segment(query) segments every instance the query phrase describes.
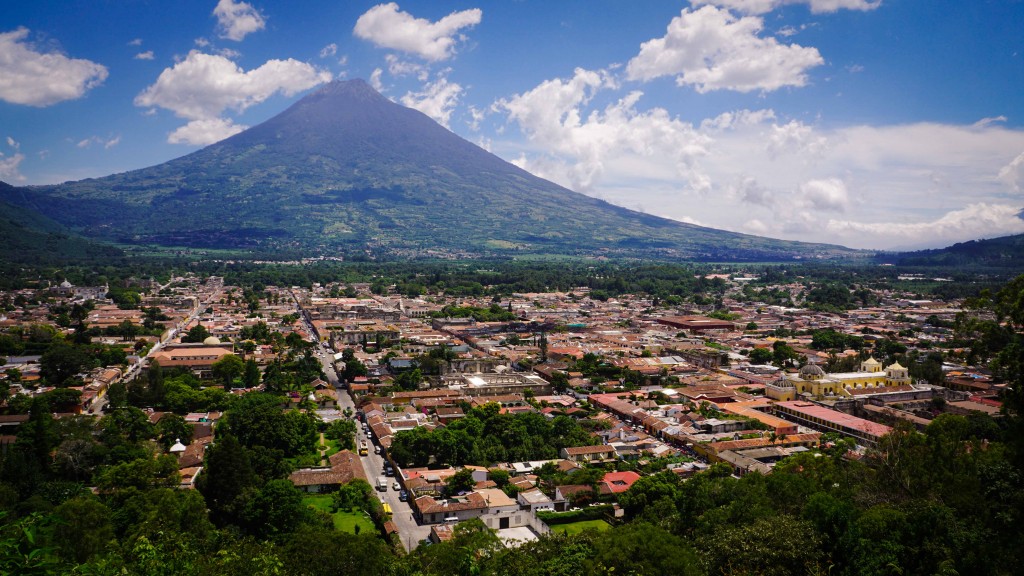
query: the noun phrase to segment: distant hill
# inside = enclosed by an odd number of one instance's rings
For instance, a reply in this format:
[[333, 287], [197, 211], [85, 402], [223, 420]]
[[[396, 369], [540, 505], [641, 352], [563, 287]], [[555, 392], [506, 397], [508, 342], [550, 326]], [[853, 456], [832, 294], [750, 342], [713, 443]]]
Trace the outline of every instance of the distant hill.
[[216, 144], [161, 165], [110, 176], [50, 186], [0, 190], [0, 199], [36, 210], [84, 235], [130, 243], [155, 243], [169, 246], [283, 248], [328, 252], [370, 251], [402, 256], [445, 255], [559, 254], [656, 257], [693, 260], [756, 261], [859, 256], [863, 253], [836, 246], [783, 241], [716, 230], [635, 212], [574, 192], [537, 177], [464, 140], [417, 111], [393, 103], [360, 80], [331, 83], [311, 93], [274, 118]]
[[[122, 256], [122, 251], [114, 247], [88, 240], [70, 232], [58, 223], [32, 210], [0, 200], [0, 262], [51, 265], [95, 259], [102, 259]], [[17, 189], [0, 181], [0, 197], [6, 197], [17, 193]]]
[[891, 254], [878, 255], [877, 260], [900, 265], [913, 266], [987, 267], [1024, 269], [1024, 234], [989, 239], [975, 240], [955, 244], [946, 248]]

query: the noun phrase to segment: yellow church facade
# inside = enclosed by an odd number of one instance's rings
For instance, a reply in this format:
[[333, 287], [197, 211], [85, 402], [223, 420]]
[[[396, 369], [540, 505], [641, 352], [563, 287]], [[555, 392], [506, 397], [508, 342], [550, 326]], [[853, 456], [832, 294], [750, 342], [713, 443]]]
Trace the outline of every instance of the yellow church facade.
[[862, 393], [875, 390], [882, 392], [887, 388], [891, 388], [912, 384], [908, 370], [897, 362], [883, 369], [880, 363], [873, 358], [869, 358], [861, 363], [861, 371], [853, 372], [826, 374], [820, 366], [809, 364], [801, 368], [797, 375], [784, 374], [776, 381], [766, 386], [766, 396], [778, 401], [790, 401], [802, 396], [823, 397], [847, 397], [855, 395], [858, 390]]

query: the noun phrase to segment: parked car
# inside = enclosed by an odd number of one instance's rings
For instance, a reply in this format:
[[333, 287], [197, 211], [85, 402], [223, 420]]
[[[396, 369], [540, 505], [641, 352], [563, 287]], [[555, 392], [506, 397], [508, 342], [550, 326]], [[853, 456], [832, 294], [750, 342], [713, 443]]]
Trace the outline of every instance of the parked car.
[[394, 481], [392, 484], [392, 488], [395, 492], [396, 491], [402, 490], [398, 481]]
[[399, 500], [404, 502], [408, 500], [408, 493], [406, 490], [402, 489], [400, 492], [399, 496]]

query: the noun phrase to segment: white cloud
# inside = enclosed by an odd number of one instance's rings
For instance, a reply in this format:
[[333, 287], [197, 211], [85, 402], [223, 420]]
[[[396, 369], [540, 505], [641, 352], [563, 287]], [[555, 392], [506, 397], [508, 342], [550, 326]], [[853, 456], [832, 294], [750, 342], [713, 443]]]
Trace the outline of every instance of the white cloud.
[[97, 136], [92, 136], [79, 141], [76, 143], [76, 147], [85, 149], [90, 148], [94, 145], [101, 146], [105, 149], [109, 149], [119, 144], [122, 136], [118, 135], [108, 138], [104, 138]]
[[998, 179], [1007, 184], [1010, 188], [1016, 192], [1021, 192], [1024, 181], [1024, 151], [1008, 164], [1002, 167], [998, 173]]
[[1021, 224], [1012, 217], [1024, 207], [1020, 192], [1024, 187], [1024, 131], [989, 122], [979, 126], [924, 123], [887, 126], [856, 125], [830, 128], [778, 116], [771, 110], [739, 110], [706, 119], [694, 125], [657, 108], [643, 109], [640, 93], [634, 92], [607, 103], [620, 88], [608, 72], [577, 70], [572, 78], [548, 80], [529, 91], [497, 101], [491, 108], [520, 130], [528, 141], [515, 144], [513, 133], [491, 144], [495, 151], [517, 165], [573, 189], [627, 207], [642, 206], [650, 213], [679, 220], [692, 219], [717, 228], [755, 233], [796, 240], [837, 243], [860, 248], [943, 246], [975, 237], [1014, 233]]
[[414, 17], [409, 13], [401, 12], [398, 5], [394, 2], [375, 6], [359, 17], [354, 28], [354, 34], [361, 39], [367, 40], [380, 47], [412, 53], [430, 61], [446, 60], [454, 55], [456, 43], [461, 39], [460, 30], [480, 23], [482, 16], [481, 9], [471, 9], [452, 13], [436, 22]]
[[420, 111], [429, 116], [442, 125], [448, 128], [450, 116], [454, 108], [458, 103], [462, 88], [458, 83], [450, 82], [443, 76], [435, 81], [426, 85], [421, 92], [408, 92], [401, 99], [401, 103], [406, 106]]
[[257, 68], [245, 71], [232, 61], [222, 56], [191, 51], [186, 59], [163, 71], [155, 82], [135, 98], [135, 105], [143, 107], [158, 106], [172, 111], [180, 117], [192, 120], [216, 117], [228, 108], [241, 111], [268, 98], [278, 92], [290, 96], [331, 79], [330, 73], [293, 59], [269, 61]]
[[369, 80], [369, 85], [379, 92], [384, 92], [385, 88], [382, 83], [381, 78], [383, 70], [377, 67], [371, 74]]
[[331, 74], [305, 63], [294, 60], [271, 60], [247, 72], [226, 57], [193, 51], [184, 60], [163, 71], [155, 82], [138, 95], [134, 101], [136, 106], [151, 108], [159, 107], [172, 111], [179, 117], [192, 121], [202, 120], [207, 122], [188, 127], [183, 127], [171, 135], [175, 142], [206, 143], [210, 135], [242, 130], [229, 121], [218, 117], [228, 109], [240, 112], [278, 93], [290, 96], [317, 85], [331, 80]]
[[976, 128], [985, 128], [998, 123], [1003, 123], [1007, 122], [1008, 118], [1004, 115], [1000, 115], [995, 117], [989, 117], [983, 118], [974, 123], [972, 126]]
[[320, 58], [327, 58], [336, 55], [338, 47], [336, 43], [331, 43], [326, 46], [322, 49], [319, 54]]
[[904, 246], [908, 249], [935, 246], [934, 239], [942, 239], [938, 244], [947, 245], [974, 239], [989, 238], [1024, 233], [1024, 220], [1020, 218], [1021, 206], [999, 205], [980, 203], [968, 205], [962, 209], [951, 211], [934, 220], [919, 222], [896, 219], [884, 222], [857, 222], [841, 220], [829, 220], [825, 225], [826, 231], [848, 238], [868, 235], [885, 239], [890, 246]]
[[57, 52], [43, 53], [36, 51], [33, 46], [25, 41], [29, 33], [27, 28], [22, 27], [10, 32], [0, 33], [0, 99], [12, 103], [43, 107], [67, 100], [80, 98], [89, 90], [101, 84], [108, 76], [107, 68], [90, 60], [70, 58]]
[[845, 183], [837, 178], [832, 178], [821, 180], [812, 180], [800, 185], [798, 201], [813, 210], [820, 211], [845, 212], [850, 202]]
[[25, 156], [20, 153], [15, 153], [13, 156], [7, 157], [0, 153], [0, 180], [11, 181], [24, 181], [25, 177], [20, 173], [19, 168], [20, 163], [24, 160]]
[[139, 53], [134, 56], [134, 59], [139, 60], [153, 60], [155, 56], [154, 55], [154, 51], [150, 50]]
[[426, 81], [429, 73], [426, 67], [420, 64], [403, 60], [396, 55], [392, 54], [388, 54], [385, 58], [388, 65], [388, 72], [393, 76], [405, 76], [415, 74], [420, 81]]
[[546, 81], [530, 91], [497, 102], [492, 109], [507, 114], [543, 153], [525, 158], [520, 165], [531, 170], [542, 170], [548, 178], [579, 191], [590, 191], [609, 171], [617, 182], [632, 180], [640, 182], [656, 179], [672, 180], [693, 190], [707, 191], [707, 177], [694, 169], [694, 160], [706, 153], [706, 137], [697, 133], [691, 125], [670, 117], [664, 109], [656, 108], [640, 113], [636, 108], [642, 92], [632, 92], [602, 109], [586, 113], [585, 108], [598, 91], [618, 87], [608, 72], [577, 69], [573, 77], [565, 81], [558, 79]]
[[174, 144], [182, 144], [202, 146], [212, 144], [245, 130], [247, 126], [234, 124], [231, 119], [215, 118], [194, 120], [172, 132], [168, 138], [168, 142]]
[[25, 180], [25, 177], [20, 173], [19, 168], [20, 163], [24, 160], [25, 156], [19, 152], [20, 144], [10, 136], [6, 136], [6, 144], [16, 152], [13, 155], [8, 157], [2, 152], [0, 152], [0, 180], [9, 181], [16, 181], [20, 182]]
[[128, 46], [141, 46], [143, 42], [144, 41], [140, 38], [135, 38], [127, 43]]
[[731, 9], [748, 14], [764, 14], [785, 5], [805, 4], [809, 6], [811, 12], [816, 14], [823, 13], [831, 13], [844, 9], [866, 11], [878, 8], [883, 0], [691, 0], [691, 4], [696, 6], [706, 4], [714, 5]]
[[781, 44], [775, 38], [759, 36], [763, 29], [763, 21], [760, 17], [750, 16], [738, 18], [726, 11], [708, 5], [693, 11], [685, 9], [671, 21], [664, 37], [650, 40], [642, 44], [639, 54], [627, 63], [626, 72], [629, 79], [646, 81], [665, 76], [675, 76], [678, 86], [691, 85], [700, 93], [723, 89], [747, 92], [756, 90], [771, 91], [787, 86], [804, 86], [807, 81], [806, 71], [825, 62], [816, 48]]
[[244, 2], [235, 2], [231, 0], [220, 0], [212, 13], [217, 17], [219, 37], [236, 41], [241, 41], [247, 35], [265, 28], [265, 19], [251, 4]]

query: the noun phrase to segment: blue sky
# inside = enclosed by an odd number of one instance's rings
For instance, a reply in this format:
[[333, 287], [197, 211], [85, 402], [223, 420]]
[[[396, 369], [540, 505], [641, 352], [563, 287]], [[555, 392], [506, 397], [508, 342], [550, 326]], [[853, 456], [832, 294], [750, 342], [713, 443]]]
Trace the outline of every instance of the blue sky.
[[463, 137], [528, 170], [580, 192], [638, 210], [718, 228], [782, 238], [888, 249], [942, 246], [961, 240], [1024, 233], [1024, 0], [927, 1], [885, 0], [697, 0], [677, 2], [630, 2], [597, 0], [379, 3], [354, 1], [190, 0], [172, 5], [154, 0], [9, 2], [0, 15], [0, 179], [15, 184], [40, 184], [99, 176], [153, 165], [188, 153], [273, 116], [319, 84], [334, 79], [365, 78], [392, 100], [419, 109]]

